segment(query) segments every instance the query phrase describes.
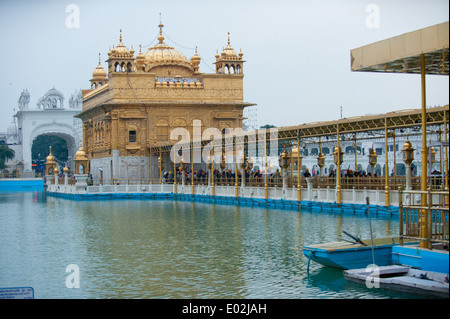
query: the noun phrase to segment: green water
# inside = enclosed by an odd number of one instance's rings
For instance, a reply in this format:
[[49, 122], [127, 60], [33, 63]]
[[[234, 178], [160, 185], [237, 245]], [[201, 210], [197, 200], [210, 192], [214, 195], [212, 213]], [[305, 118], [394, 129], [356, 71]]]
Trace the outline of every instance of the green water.
[[[42, 193], [12, 193], [0, 193], [0, 287], [33, 287], [36, 298], [216, 298], [283, 298], [287, 299], [330, 298], [416, 298], [412, 295], [392, 292], [345, 281], [341, 270], [328, 268], [312, 262], [307, 273], [307, 258], [301, 253], [304, 245], [333, 241], [343, 237], [342, 230], [363, 238], [370, 238], [368, 216], [351, 213], [325, 213], [218, 205], [180, 201], [128, 200], [100, 201], [76, 201], [47, 197]], [[396, 236], [398, 229], [397, 217], [372, 216], [373, 237]], [[68, 288], [66, 281], [72, 273], [65, 268], [73, 264], [77, 266], [79, 288]]]

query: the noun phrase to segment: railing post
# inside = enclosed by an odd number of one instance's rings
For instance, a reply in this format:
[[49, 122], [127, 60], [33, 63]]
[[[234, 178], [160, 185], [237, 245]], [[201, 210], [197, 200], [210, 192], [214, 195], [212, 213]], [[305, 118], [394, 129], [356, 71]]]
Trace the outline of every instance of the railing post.
[[399, 188], [398, 186], [399, 198], [399, 237], [400, 245], [403, 245], [403, 193], [401, 185]]
[[428, 187], [427, 191], [428, 203], [428, 204], [427, 222], [428, 222], [426, 233], [427, 233], [427, 241], [428, 239], [427, 245], [430, 250], [432, 247], [432, 243], [431, 241], [433, 233], [433, 229], [432, 224], [433, 226], [432, 213], [432, 196], [431, 189], [432, 188]]

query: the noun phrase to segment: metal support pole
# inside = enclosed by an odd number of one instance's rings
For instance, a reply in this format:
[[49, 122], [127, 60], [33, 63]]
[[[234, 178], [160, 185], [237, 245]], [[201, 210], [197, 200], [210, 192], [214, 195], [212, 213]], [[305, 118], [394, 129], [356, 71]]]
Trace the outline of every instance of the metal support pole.
[[237, 152], [236, 137], [234, 137], [234, 155], [235, 169], [234, 167], [235, 175], [235, 197], [239, 197], [238, 182], [238, 173], [237, 156]]
[[394, 177], [398, 176], [397, 175], [397, 170], [396, 155], [397, 151], [396, 144], [396, 139], [395, 130], [394, 128], [393, 137], [393, 143], [394, 157], [393, 162], [394, 160]]
[[150, 145], [150, 184], [153, 184], [153, 168], [152, 170], [153, 159], [151, 147]]
[[341, 156], [339, 147], [340, 147], [339, 127], [339, 124], [337, 124], [337, 145], [338, 149], [337, 156], [337, 164], [336, 162], [337, 168], [336, 180], [337, 186], [336, 185], [337, 195], [337, 204], [339, 204], [342, 202], [341, 193], [341, 167], [340, 160], [341, 160], [340, 156]]
[[159, 175], [160, 179], [160, 186], [162, 183], [162, 158], [161, 147], [160, 149], [160, 154], [159, 159], [160, 159], [159, 163], [160, 177]]
[[399, 198], [399, 237], [400, 245], [403, 245], [403, 192], [402, 187], [400, 187], [398, 188]]
[[177, 177], [176, 166], [175, 159], [173, 163], [174, 167], [174, 194], [177, 194]]
[[389, 206], [390, 204], [389, 181], [389, 175], [388, 156], [388, 133], [387, 116], [385, 119], [385, 206]]
[[354, 172], [356, 173], [358, 171], [357, 162], [357, 137], [355, 132], [354, 139], [354, 150], [355, 154], [354, 152], [355, 156], [355, 167]]
[[[421, 84], [422, 106], [422, 146], [421, 153], [422, 157], [421, 168], [421, 191], [423, 192], [421, 198], [421, 207], [428, 207], [427, 200], [427, 146], [426, 121], [427, 123], [426, 114], [426, 94], [425, 71], [425, 58], [424, 54], [421, 54]], [[422, 209], [420, 219], [420, 238], [425, 240], [428, 238], [427, 211], [424, 209]], [[424, 248], [428, 247], [427, 241], [420, 241], [420, 247]]]
[[297, 135], [297, 146], [298, 150], [297, 155], [297, 193], [298, 200], [300, 203], [301, 199], [301, 176], [302, 164], [300, 161], [300, 145], [299, 132]]
[[[449, 184], [449, 172], [448, 151], [448, 147], [446, 146], [444, 147], [445, 165], [445, 186], [444, 190], [448, 193], [445, 197], [446, 201], [447, 205], [449, 201], [449, 194], [448, 196], [449, 187], [448, 182]], [[447, 120], [448, 122], [447, 114], [448, 112], [444, 110], [444, 140], [446, 144], [448, 141], [448, 135]]]
[[196, 194], [195, 193], [194, 182], [194, 142], [192, 142], [191, 155], [191, 179], [192, 191], [192, 195]]
[[294, 159], [292, 157], [292, 153], [293, 145], [291, 145], [290, 160], [290, 175], [291, 183], [291, 187], [294, 188], [294, 178], [293, 174], [294, 168]]
[[264, 187], [265, 193], [265, 198], [267, 201], [268, 197], [268, 192], [267, 175], [268, 171], [267, 170], [268, 165], [267, 164], [267, 140], [266, 136], [267, 136], [265, 133], [264, 140], [264, 145], [265, 159], [264, 163], [265, 167], [265, 183]]
[[211, 156], [211, 161], [212, 161], [211, 165], [212, 169], [211, 183], [212, 191], [212, 196], [215, 196], [215, 187], [214, 180], [215, 162], [214, 158], [215, 156], [214, 152], [214, 148], [213, 148]]

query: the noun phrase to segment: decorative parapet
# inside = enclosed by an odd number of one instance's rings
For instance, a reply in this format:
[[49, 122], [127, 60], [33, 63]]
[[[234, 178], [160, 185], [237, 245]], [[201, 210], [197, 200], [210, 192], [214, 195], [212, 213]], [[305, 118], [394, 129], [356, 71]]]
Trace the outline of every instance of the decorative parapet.
[[203, 88], [203, 84], [199, 79], [195, 78], [169, 77], [171, 78], [155, 78], [155, 87], [158, 88]]

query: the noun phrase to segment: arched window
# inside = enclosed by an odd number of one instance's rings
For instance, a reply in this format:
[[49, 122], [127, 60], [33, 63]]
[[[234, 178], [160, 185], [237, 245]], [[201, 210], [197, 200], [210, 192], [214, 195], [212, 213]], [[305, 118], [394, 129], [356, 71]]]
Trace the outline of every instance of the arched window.
[[230, 129], [231, 128], [223, 128], [222, 130], [222, 134], [225, 135], [229, 133]]
[[132, 66], [131, 62], [128, 62], [127, 65], [127, 72], [131, 72], [132, 70]]
[[345, 149], [345, 153], [348, 154], [354, 154], [354, 147], [352, 146], [347, 146]]
[[130, 130], [129, 133], [129, 143], [135, 143], [136, 141], [136, 130]]
[[116, 62], [114, 66], [114, 71], [116, 72], [120, 72], [120, 67], [119, 62]]

